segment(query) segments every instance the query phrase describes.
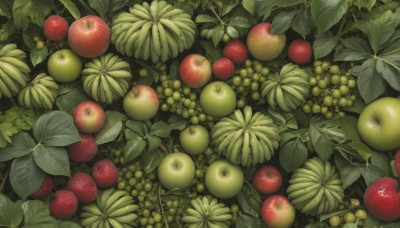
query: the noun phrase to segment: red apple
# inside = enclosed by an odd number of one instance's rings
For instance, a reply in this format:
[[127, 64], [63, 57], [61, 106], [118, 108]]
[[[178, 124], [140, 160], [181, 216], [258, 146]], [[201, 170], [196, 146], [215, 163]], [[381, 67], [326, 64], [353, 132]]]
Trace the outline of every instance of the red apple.
[[134, 85], [130, 91], [128, 91], [123, 100], [123, 108], [126, 114], [130, 117], [136, 120], [149, 120], [157, 114], [159, 107], [159, 99], [156, 91], [151, 87], [147, 85]]
[[90, 134], [96, 133], [102, 129], [104, 125], [105, 121], [105, 113], [103, 109], [97, 102], [90, 100], [85, 100], [76, 105], [73, 111], [73, 119], [76, 126], [79, 131], [83, 133]]
[[68, 156], [71, 161], [78, 162], [86, 162], [90, 161], [97, 155], [98, 151], [98, 147], [96, 141], [92, 135], [88, 134], [84, 134], [80, 133], [81, 141], [76, 142], [72, 144], [67, 147]]
[[200, 88], [208, 82], [211, 77], [212, 73], [212, 67], [210, 62], [205, 56], [198, 54], [190, 54], [184, 58], [181, 62], [179, 66], [179, 72], [180, 78], [183, 82], [183, 83], [192, 88]]
[[273, 195], [265, 199], [261, 206], [261, 216], [264, 223], [267, 227], [272, 227], [287, 228], [292, 226], [295, 220], [295, 210], [293, 206], [285, 196], [277, 195]]
[[68, 34], [68, 39], [70, 47], [74, 52], [83, 57], [90, 58], [97, 57], [105, 53], [109, 46], [111, 37], [111, 32], [109, 27], [105, 21], [101, 17], [93, 15], [89, 15], [78, 19], [72, 23], [69, 29]]
[[276, 167], [269, 165], [263, 165], [258, 168], [254, 173], [252, 177], [252, 183], [256, 190], [264, 194], [271, 194], [277, 192], [280, 188], [282, 184], [282, 176], [280, 172]]
[[55, 15], [50, 15], [45, 21], [43, 27], [44, 34], [47, 39], [53, 41], [60, 41], [64, 39], [67, 36], [69, 27], [68, 23], [63, 17]]
[[50, 200], [49, 205], [50, 214], [54, 217], [60, 219], [64, 219], [72, 217], [77, 211], [78, 207], [78, 201], [77, 197], [72, 191], [65, 189], [60, 189], [55, 192], [53, 198]]
[[97, 186], [101, 188], [107, 188], [111, 187], [118, 182], [118, 169], [114, 163], [111, 160], [107, 159], [102, 159], [98, 161], [92, 166], [92, 168], [91, 175]]
[[49, 195], [52, 190], [53, 186], [53, 179], [50, 175], [46, 175], [41, 185], [38, 190], [31, 195], [32, 198], [36, 199], [40, 199], [48, 195]]
[[391, 177], [383, 177], [376, 180], [369, 185], [366, 189], [364, 193], [364, 204], [367, 209], [373, 217], [382, 221], [387, 222], [391, 222], [396, 220], [400, 218], [400, 201], [399, 184], [397, 180]]
[[312, 55], [312, 48], [311, 44], [307, 41], [302, 39], [299, 39], [292, 41], [288, 48], [288, 58], [293, 62], [297, 64], [304, 64], [308, 63], [311, 59]]
[[97, 186], [93, 179], [89, 174], [81, 172], [77, 172], [68, 180], [66, 188], [75, 194], [79, 202], [86, 203], [90, 203], [96, 200], [97, 198], [98, 191], [97, 190]]
[[225, 46], [223, 50], [223, 56], [228, 58], [231, 60], [236, 64], [242, 64], [248, 57], [248, 51], [246, 45], [242, 42], [240, 40], [236, 39], [237, 40], [232, 40], [228, 42]]
[[223, 57], [215, 61], [212, 66], [212, 70], [213, 74], [217, 79], [224, 80], [231, 78], [235, 71], [235, 65], [229, 58]]
[[273, 60], [281, 54], [284, 49], [286, 42], [286, 34], [273, 34], [270, 32], [271, 24], [267, 22], [263, 22], [256, 25], [250, 30], [247, 36], [247, 47], [251, 55], [255, 58], [262, 61], [266, 61]]

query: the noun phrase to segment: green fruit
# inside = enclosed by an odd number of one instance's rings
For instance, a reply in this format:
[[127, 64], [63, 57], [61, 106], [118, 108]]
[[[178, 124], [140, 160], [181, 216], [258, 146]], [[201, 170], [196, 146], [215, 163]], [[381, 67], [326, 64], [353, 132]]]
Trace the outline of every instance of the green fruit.
[[68, 49], [63, 49], [56, 51], [52, 54], [51, 54], [47, 62], [47, 68], [49, 75], [53, 77], [56, 81], [61, 82], [71, 82], [75, 80], [80, 76], [82, 67], [82, 63], [80, 57], [73, 52], [72, 50]]
[[162, 160], [158, 167], [158, 178], [161, 184], [166, 188], [170, 190], [175, 189], [184, 189], [190, 186], [194, 180], [195, 172], [195, 165], [193, 161], [190, 156], [184, 153], [180, 152], [175, 152], [165, 156]]
[[191, 155], [195, 155], [203, 153], [208, 147], [209, 145], [209, 133], [207, 129], [203, 126], [201, 125], [190, 125], [180, 132], [179, 139], [180, 143], [183, 148], [183, 150], [187, 153]]
[[237, 100], [236, 99], [236, 95], [232, 88], [226, 83], [221, 81], [217, 81], [207, 84], [202, 90], [200, 96], [200, 105], [204, 112], [212, 116], [218, 117], [222, 117], [230, 114], [235, 109]]

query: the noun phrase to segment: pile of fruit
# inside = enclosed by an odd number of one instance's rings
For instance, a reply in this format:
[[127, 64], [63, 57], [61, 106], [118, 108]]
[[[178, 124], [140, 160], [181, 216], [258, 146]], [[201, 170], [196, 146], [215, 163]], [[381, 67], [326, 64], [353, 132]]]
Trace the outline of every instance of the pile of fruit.
[[117, 0], [88, 1], [76, 0], [0, 0], [0, 227], [87, 227], [102, 228], [141, 227], [145, 228], [318, 227], [400, 227], [400, 196], [398, 192], [400, 171], [400, 61], [400, 3], [396, 1], [294, 0], [290, 1], [224, 0], [153, 0], [147, 1]]

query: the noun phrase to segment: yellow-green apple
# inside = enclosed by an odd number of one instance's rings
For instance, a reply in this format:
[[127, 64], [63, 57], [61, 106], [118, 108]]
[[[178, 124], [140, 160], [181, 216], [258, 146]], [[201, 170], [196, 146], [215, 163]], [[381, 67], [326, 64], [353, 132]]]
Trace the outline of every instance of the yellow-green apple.
[[180, 78], [184, 84], [192, 88], [199, 88], [203, 86], [210, 80], [212, 73], [212, 69], [211, 62], [204, 56], [199, 54], [193, 53], [195, 54], [190, 54], [185, 57], [180, 63], [179, 68], [179, 72]]
[[66, 187], [69, 190], [75, 194], [78, 199], [79, 202], [86, 203], [90, 203], [96, 200], [97, 196], [97, 186], [93, 179], [89, 174], [82, 172], [78, 172], [74, 173], [68, 181]]
[[98, 146], [95, 139], [94, 138], [91, 134], [86, 134], [80, 133], [81, 140], [72, 144], [70, 144], [67, 148], [67, 150], [68, 156], [71, 161], [83, 163], [83, 162], [87, 162], [91, 161], [97, 154], [98, 152]]
[[42, 183], [38, 190], [31, 194], [31, 197], [35, 199], [40, 199], [45, 197], [50, 194], [53, 188], [53, 184], [54, 182], [52, 176], [46, 174]]
[[272, 60], [276, 58], [281, 54], [285, 47], [286, 41], [286, 34], [273, 34], [270, 32], [271, 24], [267, 22], [262, 22], [252, 27], [247, 36], [247, 47], [251, 55], [255, 58], [262, 61], [267, 61]]
[[227, 80], [232, 77], [235, 71], [235, 66], [233, 62], [230, 59], [226, 57], [222, 57], [218, 59], [212, 64], [212, 71], [215, 78], [222, 80]]
[[63, 17], [56, 15], [52, 15], [48, 17], [47, 17], [44, 23], [43, 27], [43, 31], [45, 36], [48, 40], [55, 41], [60, 41], [67, 37], [69, 27], [68, 22]]
[[185, 152], [191, 155], [197, 155], [204, 152], [207, 149], [209, 145], [209, 131], [202, 125], [189, 125], [184, 129], [180, 132], [179, 139], [180, 143], [182, 147]]
[[78, 201], [77, 197], [72, 191], [65, 189], [58, 189], [54, 194], [52, 198], [49, 203], [49, 206], [50, 214], [54, 217], [58, 219], [66, 219], [72, 217], [77, 212], [78, 206]]
[[396, 98], [392, 97], [382, 97], [368, 104], [361, 112], [358, 119], [357, 126], [358, 132], [361, 138], [366, 144], [374, 149], [381, 151], [389, 151], [400, 148], [400, 128], [397, 126], [400, 126], [400, 100]]
[[232, 113], [236, 106], [237, 98], [236, 100], [236, 95], [234, 91], [231, 86], [226, 83], [222, 81], [215, 81], [206, 85], [202, 90], [200, 94], [200, 105], [204, 112], [212, 116], [217, 117], [222, 117]]
[[109, 188], [113, 186], [117, 183], [118, 179], [118, 169], [114, 163], [109, 159], [102, 159], [98, 161], [92, 166], [91, 173], [91, 175], [97, 186], [104, 189]]
[[245, 44], [239, 40], [237, 39], [229, 41], [224, 47], [223, 50], [223, 56], [228, 58], [231, 60], [236, 64], [242, 64], [248, 57], [248, 50]]
[[264, 200], [261, 206], [260, 211], [261, 216], [264, 223], [267, 227], [276, 228], [274, 227], [285, 228], [293, 227], [292, 226], [295, 220], [295, 210], [293, 206], [285, 196], [281, 195], [271, 195]]
[[205, 175], [205, 184], [209, 192], [216, 197], [225, 199], [227, 198], [231, 198], [235, 196], [241, 191], [244, 181], [244, 175], [242, 170], [239, 166], [234, 164], [227, 160], [223, 159], [220, 159], [213, 162], [207, 169]]
[[61, 82], [68, 83], [66, 82], [71, 82], [77, 79], [80, 75], [82, 67], [82, 63], [80, 57], [75, 54], [72, 50], [68, 49], [60, 49], [51, 54], [47, 62], [47, 68], [49, 75], [53, 77], [56, 81]]
[[282, 184], [282, 176], [280, 171], [275, 166], [269, 165], [263, 165], [259, 167], [258, 167], [252, 176], [252, 184], [257, 191], [264, 194], [272, 194], [277, 192], [280, 188]]
[[185, 153], [179, 152], [175, 152], [167, 155], [163, 158], [158, 167], [158, 178], [161, 184], [166, 188], [170, 190], [175, 189], [184, 189], [188, 187], [193, 183], [195, 174], [195, 165], [191, 157]]
[[366, 189], [363, 197], [365, 206], [372, 216], [377, 219], [386, 222], [391, 222], [396, 220], [400, 218], [400, 195], [398, 191], [399, 187], [398, 180], [391, 177], [386, 176], [378, 179], [371, 183]]
[[99, 56], [105, 53], [109, 46], [111, 37], [111, 31], [109, 27], [105, 21], [101, 17], [94, 15], [89, 15], [78, 19], [73, 22], [70, 27], [68, 33], [68, 41], [71, 49], [80, 56], [88, 58], [94, 58]]
[[147, 85], [135, 85], [128, 91], [123, 100], [123, 108], [126, 114], [130, 117], [136, 120], [149, 120], [157, 114], [160, 104], [158, 96], [156, 91], [151, 87]]
[[292, 41], [288, 47], [287, 54], [289, 59], [293, 62], [297, 64], [304, 64], [308, 63], [311, 59], [313, 51], [312, 48], [311, 44], [306, 40], [301, 39], [297, 39]]
[[93, 134], [99, 132], [103, 127], [105, 123], [105, 114], [104, 110], [97, 102], [90, 100], [84, 100], [76, 105], [74, 109], [72, 114], [75, 125], [80, 132], [88, 134]]

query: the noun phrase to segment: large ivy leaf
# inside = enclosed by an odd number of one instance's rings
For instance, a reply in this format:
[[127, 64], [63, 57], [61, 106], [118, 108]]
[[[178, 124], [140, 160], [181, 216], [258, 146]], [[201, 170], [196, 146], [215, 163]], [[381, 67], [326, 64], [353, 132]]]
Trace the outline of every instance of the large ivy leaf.
[[374, 100], [384, 93], [385, 91], [386, 86], [385, 82], [381, 76], [376, 70], [376, 62], [375, 60], [371, 58], [363, 62], [361, 66], [360, 72], [359, 72], [357, 80], [358, 89], [362, 98], [367, 104]]
[[122, 121], [127, 119], [127, 116], [117, 111], [109, 110], [105, 112], [106, 119], [105, 123], [103, 127], [99, 132], [95, 134], [96, 143], [99, 145], [110, 142], [116, 139], [120, 133], [123, 127]]
[[15, 193], [17, 193], [20, 198], [25, 199], [38, 189], [44, 180], [45, 174], [36, 164], [32, 155], [27, 155], [25, 156], [14, 159], [11, 165], [10, 176], [10, 182], [13, 189]]
[[[307, 160], [308, 154], [307, 149], [303, 142], [298, 138], [297, 139], [289, 141], [282, 146], [279, 152], [279, 161], [281, 166], [288, 172], [290, 172], [298, 168]], [[297, 159], [292, 159], [295, 157]]]
[[94, 9], [100, 16], [104, 18], [108, 11], [109, 11], [110, 1], [108, 0], [100, 0], [102, 1], [94, 0], [89, 0], [88, 2], [90, 7]]
[[141, 155], [145, 148], [147, 144], [145, 140], [142, 138], [140, 137], [136, 139], [132, 139], [127, 142], [124, 147], [125, 161], [128, 162], [133, 160]]
[[162, 160], [164, 156], [162, 152], [160, 150], [156, 149], [154, 150], [148, 151], [142, 154], [141, 157], [142, 162], [143, 160], [144, 166], [144, 172], [149, 173], [153, 172], [158, 166]]
[[319, 158], [324, 161], [328, 160], [331, 156], [333, 152], [333, 144], [331, 139], [323, 132], [321, 128], [316, 127], [310, 124], [309, 131], [311, 141], [316, 153], [317, 153]]
[[81, 140], [79, 133], [76, 127], [75, 127], [73, 119], [71, 115], [64, 111], [60, 111], [56, 110], [44, 114], [38, 119], [33, 128], [33, 133], [37, 141], [39, 141], [42, 145], [47, 146], [66, 146], [78, 141]]
[[371, 21], [370, 24], [370, 30], [368, 34], [369, 40], [372, 47], [375, 53], [379, 53], [378, 52], [382, 47], [390, 38], [395, 30], [393, 13], [390, 11], [386, 11], [383, 15], [378, 18]]
[[244, 185], [241, 190], [236, 197], [239, 205], [242, 211], [246, 213], [255, 217], [259, 217], [260, 205], [261, 199], [259, 193], [255, 190], [253, 186], [249, 185]]
[[81, 16], [80, 12], [78, 8], [72, 0], [59, 0], [70, 13], [75, 19], [79, 19]]
[[51, 11], [54, 7], [54, 0], [15, 0], [13, 6], [13, 19], [14, 23], [18, 28], [27, 29], [30, 23], [31, 22], [41, 27], [43, 25], [45, 18]]
[[346, 12], [348, 7], [347, 0], [328, 0], [330, 1], [322, 0], [313, 0], [311, 3], [311, 14], [313, 18], [315, 24], [317, 28], [318, 33], [321, 34], [325, 33], [329, 29], [334, 25], [338, 23], [342, 17]]
[[311, 15], [309, 11], [310, 10], [302, 10], [294, 16], [294, 17], [291, 24], [291, 28], [298, 33], [305, 39], [308, 34], [310, 34], [312, 27], [313, 23]]
[[47, 59], [48, 55], [48, 51], [47, 47], [43, 47], [45, 48], [39, 49], [35, 48], [31, 50], [30, 55], [30, 59], [34, 67], [42, 62]]
[[69, 160], [67, 152], [64, 147], [50, 147], [52, 146], [44, 147], [43, 145], [39, 144], [33, 152], [33, 156], [36, 163], [43, 171], [52, 175], [57, 175], [70, 176]]
[[361, 38], [357, 37], [352, 37], [350, 38], [344, 39], [342, 42], [345, 47], [345, 48], [340, 51], [341, 52], [336, 53], [334, 57], [334, 61], [351, 61], [364, 60], [373, 57], [373, 52], [370, 47], [369, 43], [365, 40]]
[[24, 215], [24, 222], [25, 226], [23, 227], [36, 228], [44, 228], [42, 227], [51, 228], [57, 228], [57, 220], [53, 217], [50, 214], [49, 208], [47, 204], [42, 201], [38, 200], [29, 200], [22, 203], [21, 207], [23, 211]]
[[339, 41], [339, 38], [336, 36], [329, 36], [325, 37], [317, 38], [313, 43], [313, 52], [315, 59], [319, 59], [326, 56], [331, 53], [334, 48], [335, 48]]
[[357, 181], [359, 177], [360, 177], [362, 172], [362, 168], [358, 167], [355, 166], [350, 164], [351, 165], [348, 165], [343, 168], [339, 169], [340, 176], [343, 187], [345, 189], [350, 186], [356, 181]]
[[281, 12], [275, 16], [272, 22], [271, 31], [271, 33], [276, 34], [281, 34], [287, 31], [290, 27], [293, 20], [293, 19], [298, 12], [296, 9], [295, 10], [287, 11], [289, 12], [283, 11]]
[[20, 207], [9, 199], [8, 197], [3, 194], [0, 194], [0, 226], [5, 227], [18, 227], [21, 222], [23, 218], [23, 213]]
[[28, 133], [24, 132], [21, 132], [16, 135], [12, 137], [12, 143], [10, 144], [5, 148], [0, 150], [0, 162], [7, 161], [15, 158], [18, 157], [24, 156], [30, 153], [36, 145], [34, 140]]

